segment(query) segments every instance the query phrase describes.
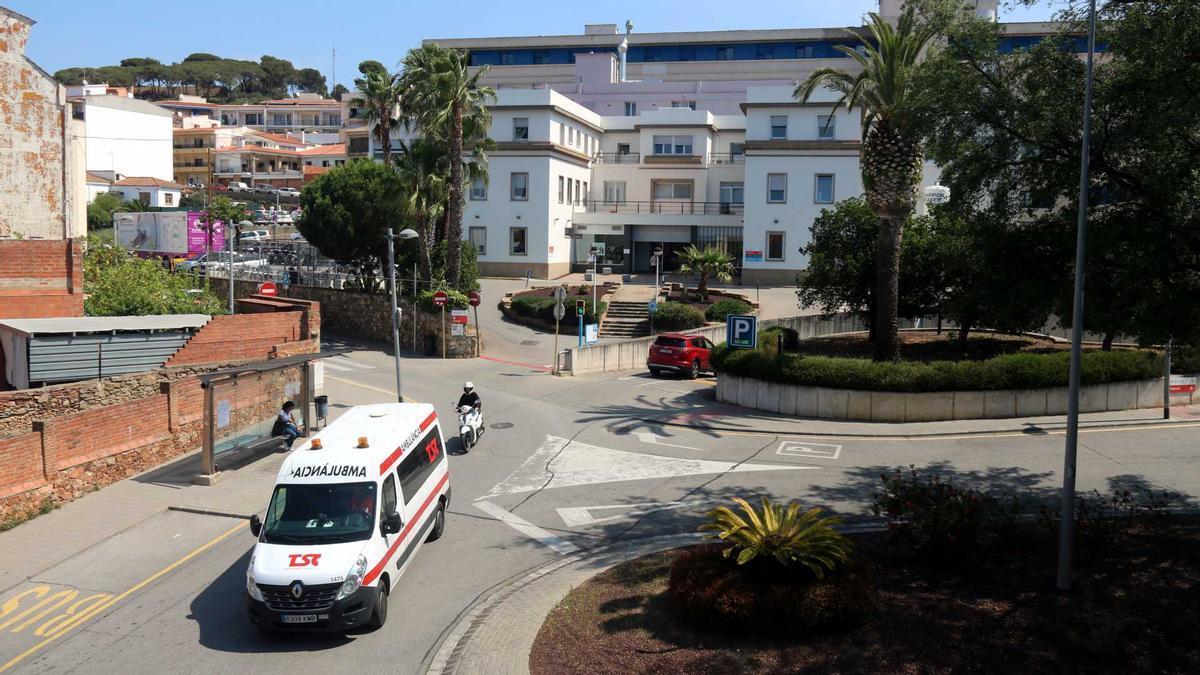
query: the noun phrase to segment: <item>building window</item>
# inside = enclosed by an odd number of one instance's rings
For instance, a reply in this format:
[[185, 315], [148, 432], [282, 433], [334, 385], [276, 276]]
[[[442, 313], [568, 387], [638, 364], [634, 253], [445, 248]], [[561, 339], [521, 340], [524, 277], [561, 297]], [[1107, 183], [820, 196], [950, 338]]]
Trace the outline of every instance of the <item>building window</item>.
[[559, 204], [564, 204], [564, 177], [559, 175], [558, 180], [558, 191], [557, 195]]
[[694, 61], [696, 58], [695, 46], [680, 46], [678, 49], [678, 61]]
[[588, 185], [588, 181], [584, 181], [582, 191], [582, 200], [586, 203], [590, 196]]
[[481, 201], [487, 199], [487, 187], [483, 178], [477, 178], [472, 180], [470, 192], [470, 200]]
[[800, 45], [796, 47], [795, 56], [796, 59], [810, 59], [815, 58], [815, 51], [813, 45]]
[[524, 172], [520, 173], [515, 172], [511, 174], [511, 190], [510, 197], [511, 201], [528, 201], [528, 180], [529, 174]]
[[634, 101], [626, 101], [624, 104], [624, 116], [637, 116], [637, 103]]
[[716, 51], [716, 59], [720, 61], [734, 60], [734, 47], [730, 46], [719, 46]]
[[626, 181], [605, 181], [603, 185], [604, 187], [604, 199], [605, 203], [614, 204], [620, 204], [625, 202], [626, 188]]
[[151, 204], [151, 194], [148, 192], [138, 192], [138, 201], [144, 204], [149, 205]]
[[250, 126], [258, 126], [263, 124], [263, 118], [262, 114], [256, 113], [247, 113], [245, 116], [245, 125]]
[[834, 203], [834, 176], [831, 174], [817, 174], [815, 181], [815, 186], [814, 203], [829, 204]]
[[770, 138], [774, 140], [787, 139], [787, 115], [772, 115], [770, 118]]
[[767, 232], [766, 257], [766, 261], [783, 261], [785, 258], [785, 232]]
[[744, 148], [744, 143], [730, 143], [730, 152], [731, 158], [735, 161], [744, 156], [745, 153]]
[[767, 174], [767, 184], [768, 192], [767, 199], [768, 203], [786, 203], [787, 183], [787, 175], [780, 173]]
[[515, 55], [510, 52], [502, 52], [500, 55], [500, 65], [514, 65], [516, 61], [515, 60]]
[[204, 140], [201, 138], [193, 138], [193, 148], [204, 148]]
[[486, 227], [469, 227], [469, 240], [471, 244], [476, 249], [477, 255], [482, 256], [486, 255]]
[[174, 195], [171, 193], [163, 193], [164, 205], [166, 206], [170, 206], [174, 205]]
[[351, 137], [349, 140], [348, 153], [355, 154], [364, 154], [369, 152], [369, 138], [365, 137]]
[[736, 182], [721, 182], [719, 190], [719, 199], [722, 205], [733, 204], [744, 204], [744, 183], [740, 181]]
[[684, 100], [682, 101], [672, 101], [671, 107], [676, 108], [686, 108], [692, 110], [696, 110], [696, 101], [690, 101]]
[[775, 55], [774, 52], [775, 48], [773, 44], [761, 44], [756, 46], [756, 59], [765, 60], [773, 59]]
[[835, 138], [836, 124], [836, 117], [832, 115], [817, 115], [817, 137], [820, 139], [826, 139], [831, 140]]
[[580, 180], [577, 179], [574, 181], [575, 185], [575, 197], [574, 204], [579, 205], [583, 198], [582, 192], [580, 184]]
[[651, 62], [658, 62], [662, 61], [661, 49], [657, 47], [645, 47], [643, 50], [643, 61], [648, 63]]
[[526, 141], [529, 137], [529, 118], [513, 118], [513, 137], [514, 141]]
[[566, 203], [571, 204], [574, 202], [574, 195], [573, 184], [572, 179], [568, 178], [566, 182]]
[[541, 65], [547, 63], [547, 56], [546, 52], [542, 51], [536, 51], [533, 53], [532, 60], [533, 64], [537, 65]]
[[653, 139], [654, 154], [659, 155], [689, 155], [693, 154], [693, 136], [689, 135], [685, 136], [655, 135]]
[[617, 155], [630, 155], [630, 144], [626, 143], [619, 143], [617, 146]]
[[341, 126], [341, 118], [340, 114], [331, 114], [327, 116], [326, 125], [324, 126], [332, 127]]
[[277, 126], [291, 126], [291, 115], [287, 114], [272, 114], [272, 125]]
[[522, 256], [527, 255], [527, 228], [523, 227], [510, 227], [510, 254], [516, 256]]
[[690, 200], [692, 197], [692, 182], [655, 181], [653, 184], [653, 198], [656, 200]]
[[567, 145], [567, 125], [561, 123], [558, 127], [558, 145]]

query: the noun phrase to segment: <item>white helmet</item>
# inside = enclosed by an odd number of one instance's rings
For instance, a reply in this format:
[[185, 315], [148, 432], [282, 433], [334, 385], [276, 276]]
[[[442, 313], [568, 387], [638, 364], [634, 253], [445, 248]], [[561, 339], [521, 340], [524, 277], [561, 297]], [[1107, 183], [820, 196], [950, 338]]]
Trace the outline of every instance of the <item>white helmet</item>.
[[464, 393], [471, 393], [474, 388], [474, 384], [470, 381], [466, 381], [463, 386]]

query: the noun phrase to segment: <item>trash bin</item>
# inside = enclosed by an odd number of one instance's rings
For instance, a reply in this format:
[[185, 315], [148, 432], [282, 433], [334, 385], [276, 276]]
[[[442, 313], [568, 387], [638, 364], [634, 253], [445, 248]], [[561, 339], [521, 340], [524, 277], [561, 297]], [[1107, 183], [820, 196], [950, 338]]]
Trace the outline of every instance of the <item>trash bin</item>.
[[328, 417], [328, 395], [317, 395], [314, 399], [316, 410], [316, 417], [319, 419], [324, 419]]

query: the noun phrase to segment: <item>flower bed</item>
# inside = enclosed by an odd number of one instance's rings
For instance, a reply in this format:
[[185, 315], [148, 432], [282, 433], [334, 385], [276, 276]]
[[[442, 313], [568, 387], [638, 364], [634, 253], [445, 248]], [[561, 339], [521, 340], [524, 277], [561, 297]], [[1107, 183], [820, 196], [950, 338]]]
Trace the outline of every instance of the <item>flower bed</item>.
[[[555, 304], [554, 293], [555, 286], [527, 290], [516, 293], [500, 302], [499, 307], [504, 316], [516, 323], [538, 330], [549, 332], [555, 332], [555, 322], [553, 313]], [[607, 309], [607, 301], [611, 293], [607, 286], [599, 288], [597, 302], [593, 307], [592, 297], [593, 289], [591, 285], [568, 286], [568, 295], [563, 301], [567, 308], [567, 313], [559, 323], [559, 333], [573, 335], [578, 334], [578, 316], [576, 312], [576, 301], [581, 300], [585, 302], [584, 324], [600, 323]]]

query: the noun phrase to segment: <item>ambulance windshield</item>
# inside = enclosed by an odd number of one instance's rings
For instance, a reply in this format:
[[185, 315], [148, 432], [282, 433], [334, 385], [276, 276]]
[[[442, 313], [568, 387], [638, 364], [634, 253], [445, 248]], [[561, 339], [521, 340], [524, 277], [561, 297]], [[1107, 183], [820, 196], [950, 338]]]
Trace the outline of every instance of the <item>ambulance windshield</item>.
[[276, 486], [266, 516], [263, 528], [264, 543], [311, 545], [342, 543], [370, 539], [375, 524], [376, 486], [373, 482], [340, 484], [281, 484]]

